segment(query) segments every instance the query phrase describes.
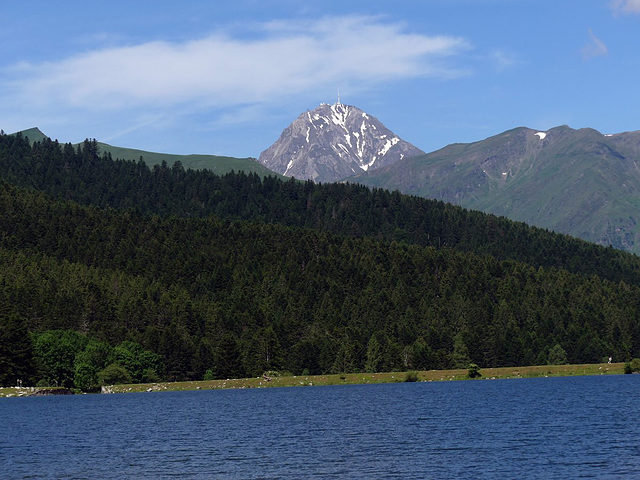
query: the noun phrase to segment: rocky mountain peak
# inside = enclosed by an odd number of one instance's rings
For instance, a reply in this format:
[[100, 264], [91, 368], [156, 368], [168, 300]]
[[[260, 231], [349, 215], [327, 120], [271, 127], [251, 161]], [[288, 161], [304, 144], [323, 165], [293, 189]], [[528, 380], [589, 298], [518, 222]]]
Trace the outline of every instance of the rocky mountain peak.
[[380, 121], [354, 106], [343, 104], [339, 101], [333, 104], [322, 104], [313, 110], [305, 112], [283, 131], [279, 139], [259, 156], [259, 161], [271, 170], [284, 175], [324, 182], [337, 181], [361, 172], [390, 165], [404, 158], [424, 154], [422, 151], [400, 138], [384, 126]]

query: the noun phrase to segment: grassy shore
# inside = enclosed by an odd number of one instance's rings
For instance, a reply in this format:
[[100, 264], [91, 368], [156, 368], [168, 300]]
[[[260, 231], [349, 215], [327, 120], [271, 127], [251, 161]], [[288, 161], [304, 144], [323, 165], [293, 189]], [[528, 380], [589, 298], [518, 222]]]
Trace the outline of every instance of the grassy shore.
[[[221, 380], [142, 384], [118, 385], [104, 387], [104, 393], [114, 393], [227, 389], [239, 389], [254, 388], [367, 384], [404, 382], [407, 377], [407, 372], [390, 372], [388, 373], [362, 373], [297, 376], [263, 377]], [[605, 364], [556, 365], [517, 367], [487, 368], [480, 371], [484, 380], [519, 378], [577, 376], [611, 374], [622, 374], [624, 370], [624, 363]], [[455, 369], [453, 370], [416, 371], [418, 381], [467, 380], [467, 369]], [[25, 396], [33, 394], [39, 389], [10, 387], [12, 388], [0, 388], [0, 397]]]

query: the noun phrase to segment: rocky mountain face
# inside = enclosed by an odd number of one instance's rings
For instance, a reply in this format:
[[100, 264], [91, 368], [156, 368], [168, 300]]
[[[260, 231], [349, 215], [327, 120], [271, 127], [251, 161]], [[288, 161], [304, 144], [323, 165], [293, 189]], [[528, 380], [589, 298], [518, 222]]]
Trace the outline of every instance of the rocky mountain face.
[[388, 129], [376, 118], [353, 106], [343, 104], [339, 102], [332, 105], [322, 104], [314, 110], [303, 113], [283, 131], [279, 139], [259, 156], [259, 162], [274, 172], [299, 179], [309, 179], [319, 182], [337, 181], [361, 172], [369, 171], [394, 164], [405, 158], [424, 154], [424, 152], [400, 138]]
[[352, 179], [357, 182], [448, 202], [517, 220], [605, 245], [640, 253], [640, 132], [630, 132], [613, 135], [604, 135], [593, 129], [574, 130], [565, 125], [544, 132], [527, 128], [517, 128], [476, 143], [450, 145], [440, 150], [370, 172], [363, 172]]

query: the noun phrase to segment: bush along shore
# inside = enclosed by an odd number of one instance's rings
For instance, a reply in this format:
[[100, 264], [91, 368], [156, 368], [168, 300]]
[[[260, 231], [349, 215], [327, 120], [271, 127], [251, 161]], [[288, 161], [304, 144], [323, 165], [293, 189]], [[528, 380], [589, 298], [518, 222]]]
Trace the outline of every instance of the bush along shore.
[[[101, 387], [101, 394], [147, 392], [202, 390], [313, 386], [345, 385], [412, 382], [423, 382], [465, 380], [485, 380], [572, 376], [619, 374], [627, 373], [629, 369], [626, 363], [598, 364], [552, 365], [518, 367], [480, 368], [476, 365], [471, 365], [469, 369], [461, 369], [374, 373], [352, 373], [321, 375], [281, 375], [277, 372], [266, 372], [261, 377], [219, 380], [110, 385]], [[0, 397], [37, 396], [59, 394], [51, 388], [25, 387], [0, 388]]]

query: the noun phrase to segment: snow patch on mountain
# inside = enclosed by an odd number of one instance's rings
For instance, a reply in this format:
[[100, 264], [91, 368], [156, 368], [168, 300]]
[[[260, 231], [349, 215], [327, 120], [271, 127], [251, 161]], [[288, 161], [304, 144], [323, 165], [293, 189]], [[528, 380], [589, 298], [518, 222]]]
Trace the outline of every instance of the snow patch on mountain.
[[395, 137], [390, 140], [387, 139], [385, 144], [382, 148], [378, 153], [378, 155], [383, 156], [388, 152], [391, 147], [399, 142], [401, 140], [397, 137]]
[[361, 167], [364, 171], [368, 171], [370, 167], [374, 164], [377, 158], [378, 157], [374, 156], [370, 163], [361, 166]]
[[288, 163], [287, 168], [284, 174], [285, 176], [287, 173], [293, 165], [293, 160], [292, 160]]
[[347, 129], [346, 124], [346, 119], [348, 115], [349, 111], [349, 107], [341, 104], [341, 103], [337, 103], [330, 106], [332, 114], [331, 119], [335, 125], [343, 127], [345, 130]]

